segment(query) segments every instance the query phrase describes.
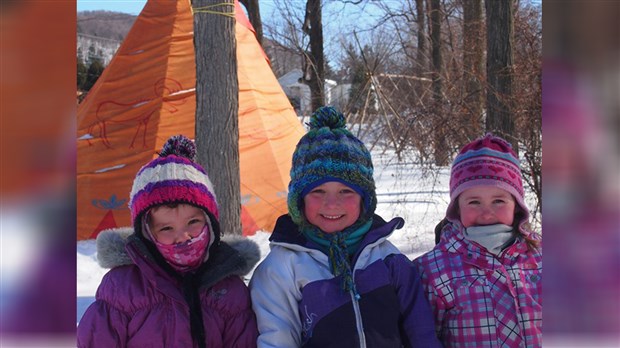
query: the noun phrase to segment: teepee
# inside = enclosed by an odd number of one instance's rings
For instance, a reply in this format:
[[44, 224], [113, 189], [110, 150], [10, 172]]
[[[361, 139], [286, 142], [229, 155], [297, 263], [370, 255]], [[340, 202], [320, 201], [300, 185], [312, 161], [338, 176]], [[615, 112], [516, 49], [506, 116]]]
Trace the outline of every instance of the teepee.
[[[100, 231], [109, 228], [130, 225], [128, 198], [134, 176], [141, 166], [154, 157], [168, 137], [179, 133], [194, 138], [195, 102], [195, 66], [192, 11], [188, 0], [170, 1], [150, 1], [146, 4], [116, 54], [86, 98], [78, 107], [77, 122], [77, 210], [78, 240], [95, 238]], [[271, 231], [278, 216], [287, 212], [286, 200], [292, 154], [296, 144], [305, 131], [270, 68], [268, 59], [256, 39], [252, 27], [239, 4], [235, 0], [239, 96], [239, 144], [243, 235], [249, 235], [260, 229]], [[205, 167], [208, 173], [218, 169]]]

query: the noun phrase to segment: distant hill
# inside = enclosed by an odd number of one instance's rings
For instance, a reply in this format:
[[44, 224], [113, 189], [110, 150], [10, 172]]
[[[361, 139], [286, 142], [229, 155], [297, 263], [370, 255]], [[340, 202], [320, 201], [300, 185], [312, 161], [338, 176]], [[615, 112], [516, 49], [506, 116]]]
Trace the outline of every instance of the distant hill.
[[82, 11], [77, 13], [77, 33], [85, 34], [105, 38], [122, 41], [128, 33], [137, 17], [137, 16], [125, 13], [101, 10], [95, 11]]
[[[95, 59], [96, 57], [106, 65], [111, 59], [118, 46], [124, 39], [137, 18], [137, 16], [119, 12], [100, 10], [95, 11], [83, 11], [77, 12], [77, 33], [119, 41], [116, 45], [111, 44], [107, 45], [100, 42], [95, 45], [96, 51]], [[302, 65], [302, 57], [296, 51], [264, 36], [263, 41], [264, 50], [271, 60], [271, 66], [276, 77], [280, 77], [294, 69], [300, 69]], [[78, 50], [81, 46], [82, 56], [78, 52], [78, 57], [87, 65], [89, 65], [89, 49], [92, 43], [91, 41], [81, 43], [78, 38]]]

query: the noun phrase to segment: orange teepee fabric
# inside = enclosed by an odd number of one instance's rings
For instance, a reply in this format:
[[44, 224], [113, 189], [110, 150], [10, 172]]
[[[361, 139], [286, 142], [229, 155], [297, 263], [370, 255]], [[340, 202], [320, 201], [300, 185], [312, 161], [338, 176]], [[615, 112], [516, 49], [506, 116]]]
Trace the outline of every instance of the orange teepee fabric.
[[[102, 229], [130, 225], [128, 198], [134, 176], [141, 166], [154, 157], [169, 136], [182, 133], [193, 139], [195, 112], [195, 62], [193, 40], [193, 20], [189, 1], [148, 1], [114, 57], [78, 109], [77, 166], [78, 240], [94, 238]], [[251, 26], [240, 6], [236, 0], [236, 30], [239, 89], [240, 166], [243, 234], [248, 235], [259, 229], [271, 231], [278, 216], [287, 212], [286, 199], [292, 153], [298, 140], [305, 132], [271, 70], [266, 56], [256, 39]]]

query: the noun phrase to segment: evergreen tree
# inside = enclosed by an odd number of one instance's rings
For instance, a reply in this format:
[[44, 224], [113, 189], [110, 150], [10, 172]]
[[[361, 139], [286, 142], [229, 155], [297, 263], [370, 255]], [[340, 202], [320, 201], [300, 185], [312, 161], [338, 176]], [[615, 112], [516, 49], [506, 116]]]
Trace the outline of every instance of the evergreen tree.
[[90, 65], [88, 69], [86, 80], [84, 84], [83, 88], [85, 91], [89, 91], [98, 79], [99, 77], [102, 73], [104, 69], [104, 67], [102, 63], [98, 60], [94, 60]]
[[339, 82], [340, 78], [337, 73], [332, 67], [330, 63], [326, 57], [325, 60], [325, 78], [328, 79], [334, 80], [338, 82]]
[[84, 90], [84, 86], [87, 79], [88, 71], [87, 67], [84, 65], [80, 59], [77, 59], [77, 90]]
[[365, 92], [367, 79], [366, 74], [366, 70], [362, 64], [357, 64], [351, 67], [351, 80], [350, 99], [351, 111], [356, 112], [360, 111], [364, 107], [364, 103], [367, 93]]
[[[374, 107], [375, 100], [374, 93], [369, 93], [368, 89], [371, 88], [369, 67], [368, 67], [363, 58], [361, 52], [358, 54], [351, 44], [347, 50], [348, 56], [345, 63], [348, 64], [351, 87], [349, 95], [349, 103], [351, 112], [360, 112], [366, 104], [370, 108]], [[373, 56], [372, 49], [366, 44], [363, 49], [364, 56], [368, 58]]]

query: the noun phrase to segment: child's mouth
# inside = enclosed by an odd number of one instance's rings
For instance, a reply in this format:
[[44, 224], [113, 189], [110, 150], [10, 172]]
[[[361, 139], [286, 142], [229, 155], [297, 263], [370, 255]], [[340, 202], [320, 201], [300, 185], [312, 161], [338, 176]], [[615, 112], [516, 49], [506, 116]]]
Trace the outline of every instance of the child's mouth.
[[322, 217], [328, 220], [337, 220], [344, 216], [345, 215], [322, 215]]

